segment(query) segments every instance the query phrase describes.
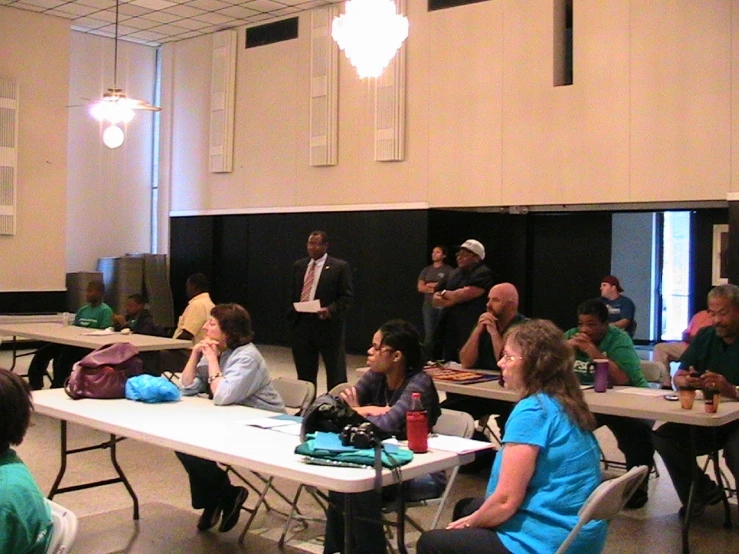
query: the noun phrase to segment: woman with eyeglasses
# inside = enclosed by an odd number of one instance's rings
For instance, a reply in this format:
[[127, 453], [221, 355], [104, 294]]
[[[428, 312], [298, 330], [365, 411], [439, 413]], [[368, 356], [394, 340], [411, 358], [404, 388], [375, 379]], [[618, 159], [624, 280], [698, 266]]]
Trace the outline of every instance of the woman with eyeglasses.
[[[578, 381], [572, 369], [574, 353], [563, 337], [563, 332], [547, 320], [529, 320], [512, 329], [506, 336], [502, 357], [499, 363], [507, 388], [517, 392], [520, 398], [507, 423], [502, 449], [494, 463], [485, 497], [460, 500], [455, 507], [453, 520], [445, 530], [434, 530], [423, 533], [417, 545], [418, 554], [490, 554], [555, 552], [576, 524], [579, 509], [601, 481], [599, 447], [592, 433], [595, 421], [586, 404]], [[592, 521], [585, 525], [569, 551], [584, 554], [601, 552], [605, 544], [607, 522]]]
[[[427, 410], [429, 429], [433, 427], [441, 413], [437, 391], [431, 378], [423, 371], [422, 346], [419, 333], [411, 323], [401, 320], [391, 320], [382, 325], [374, 335], [368, 353], [367, 364], [369, 369], [355, 386], [346, 388], [339, 396], [350, 406], [380, 429], [403, 438], [405, 434], [406, 414], [410, 408], [412, 393], [420, 393], [423, 406]], [[381, 522], [382, 500], [390, 501], [397, 492], [397, 486], [386, 487], [382, 499], [373, 491], [352, 495], [353, 516], [371, 519], [378, 523], [363, 521], [353, 527], [353, 551], [362, 554], [380, 554], [385, 552], [385, 538]], [[343, 515], [333, 506], [342, 502], [342, 495], [330, 493], [332, 503], [328, 511], [324, 554], [344, 551], [344, 534]], [[416, 499], [438, 497], [444, 489], [445, 479], [442, 473], [411, 481], [404, 489], [406, 499]]]

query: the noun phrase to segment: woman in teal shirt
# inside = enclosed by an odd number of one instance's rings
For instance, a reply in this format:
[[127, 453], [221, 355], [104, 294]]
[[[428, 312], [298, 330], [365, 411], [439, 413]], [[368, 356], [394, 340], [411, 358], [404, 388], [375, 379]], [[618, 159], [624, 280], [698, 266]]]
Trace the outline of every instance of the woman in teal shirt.
[[25, 436], [30, 420], [32, 405], [30, 388], [19, 375], [0, 368], [0, 554], [44, 554], [51, 539], [53, 526], [49, 507], [28, 469], [10, 446], [20, 444]]
[[[499, 366], [502, 370], [506, 387], [518, 393], [520, 398], [507, 423], [503, 447], [494, 464], [485, 498], [461, 500], [455, 508], [454, 520], [446, 529], [426, 532], [420, 538], [417, 548], [418, 554], [477, 554], [520, 553], [543, 554], [556, 551], [578, 520], [578, 510], [601, 481], [598, 445], [592, 433], [595, 421], [584, 400], [578, 381], [573, 372], [573, 352], [554, 323], [543, 320], [531, 320], [514, 328], [508, 333]], [[587, 524], [570, 547], [570, 551], [584, 554], [601, 552], [605, 542], [607, 527], [605, 522], [594, 521]]]

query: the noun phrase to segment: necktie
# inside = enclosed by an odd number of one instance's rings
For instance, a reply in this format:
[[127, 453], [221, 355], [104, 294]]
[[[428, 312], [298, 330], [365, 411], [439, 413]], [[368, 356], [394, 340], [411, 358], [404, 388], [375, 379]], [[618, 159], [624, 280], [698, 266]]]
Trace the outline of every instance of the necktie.
[[303, 287], [301, 292], [300, 301], [305, 302], [310, 300], [310, 295], [313, 284], [315, 277], [315, 269], [316, 265], [314, 260], [312, 260], [309, 265], [308, 269], [305, 274]]

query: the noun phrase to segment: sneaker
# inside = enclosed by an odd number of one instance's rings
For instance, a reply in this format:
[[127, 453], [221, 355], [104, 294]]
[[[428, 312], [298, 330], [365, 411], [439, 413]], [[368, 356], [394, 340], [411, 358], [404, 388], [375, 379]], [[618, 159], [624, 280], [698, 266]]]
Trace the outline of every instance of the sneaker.
[[648, 482], [646, 478], [638, 488], [637, 488], [631, 497], [624, 506], [625, 509], [638, 509], [643, 507], [647, 503], [648, 499]]
[[248, 497], [248, 491], [243, 487], [239, 487], [233, 486], [222, 501], [221, 504], [223, 511], [221, 523], [219, 527], [219, 532], [227, 532], [234, 528], [238, 522], [242, 506]]
[[221, 507], [219, 503], [215, 505], [204, 509], [202, 514], [198, 522], [197, 526], [198, 530], [204, 531], [209, 529], [216, 525], [220, 519], [221, 513]]

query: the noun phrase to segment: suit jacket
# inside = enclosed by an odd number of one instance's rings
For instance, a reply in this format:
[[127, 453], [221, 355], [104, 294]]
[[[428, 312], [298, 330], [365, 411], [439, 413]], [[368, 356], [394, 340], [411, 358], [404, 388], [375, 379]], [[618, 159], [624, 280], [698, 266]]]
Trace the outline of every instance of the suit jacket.
[[[348, 263], [343, 260], [327, 256], [318, 281], [315, 295], [315, 299], [320, 301], [322, 307], [327, 307], [330, 313], [330, 318], [321, 322], [330, 325], [343, 325], [348, 310], [353, 300], [353, 290], [351, 269]], [[293, 266], [293, 280], [291, 302], [299, 302], [303, 286], [305, 274], [311, 257], [306, 257], [296, 262]], [[298, 320], [300, 315], [294, 309], [291, 303], [288, 317], [294, 325]]]

